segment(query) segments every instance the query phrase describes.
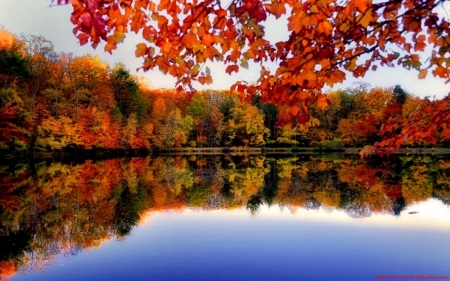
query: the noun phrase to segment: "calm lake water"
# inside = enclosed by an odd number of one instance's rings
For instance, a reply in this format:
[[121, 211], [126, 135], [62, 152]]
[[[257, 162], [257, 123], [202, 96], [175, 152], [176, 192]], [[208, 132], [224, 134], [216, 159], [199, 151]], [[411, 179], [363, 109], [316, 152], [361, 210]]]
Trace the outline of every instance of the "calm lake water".
[[450, 274], [450, 158], [422, 156], [403, 156], [371, 161], [341, 155], [303, 156], [294, 157], [256, 156], [202, 156], [152, 157], [68, 163], [4, 164], [0, 168], [0, 280], [383, 280], [408, 280], [432, 277], [446, 280]]

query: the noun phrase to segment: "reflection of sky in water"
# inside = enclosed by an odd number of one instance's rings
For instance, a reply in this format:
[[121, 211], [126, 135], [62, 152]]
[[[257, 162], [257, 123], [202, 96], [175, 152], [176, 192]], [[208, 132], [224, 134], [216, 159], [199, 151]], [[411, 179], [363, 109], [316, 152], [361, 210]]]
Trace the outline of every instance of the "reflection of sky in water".
[[376, 275], [450, 275], [450, 208], [437, 200], [431, 199], [406, 208], [399, 217], [377, 214], [367, 218], [354, 219], [341, 211], [311, 210], [298, 209], [293, 215], [287, 208], [281, 212], [277, 206], [263, 207], [256, 216], [252, 216], [244, 209], [225, 211], [221, 210], [208, 212], [187, 210], [179, 213], [153, 213], [121, 241], [113, 240], [94, 250], [86, 250], [73, 257], [63, 258], [43, 272], [27, 275], [17, 275], [12, 280], [375, 280]]

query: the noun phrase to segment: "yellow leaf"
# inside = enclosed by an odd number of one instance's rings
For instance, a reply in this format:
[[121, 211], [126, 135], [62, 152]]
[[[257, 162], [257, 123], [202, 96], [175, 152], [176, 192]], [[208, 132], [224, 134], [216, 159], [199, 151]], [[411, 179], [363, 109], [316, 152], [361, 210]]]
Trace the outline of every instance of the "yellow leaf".
[[114, 36], [116, 40], [116, 42], [123, 42], [124, 38], [125, 38], [125, 34], [124, 33], [119, 31], [120, 32], [116, 32], [114, 35]]
[[367, 28], [372, 21], [374, 21], [374, 18], [371, 12], [370, 11], [358, 16], [357, 21], [359, 24], [365, 28]]
[[140, 43], [136, 46], [135, 55], [136, 57], [140, 57], [145, 55], [147, 51], [147, 47], [144, 43]]
[[247, 60], [244, 58], [241, 59], [241, 64], [240, 64], [243, 68], [248, 69], [249, 67]]
[[350, 71], [354, 71], [356, 68], [356, 62], [357, 58], [353, 58], [348, 64], [346, 67], [346, 69]]
[[426, 77], [427, 73], [427, 69], [424, 69], [420, 70], [418, 77], [420, 79], [424, 79]]
[[194, 67], [193, 66], [190, 70], [190, 74], [194, 77], [198, 75], [200, 69], [200, 65], [199, 64], [195, 64]]
[[339, 29], [340, 31], [346, 33], [349, 28], [349, 26], [345, 23], [343, 24], [339, 27]]
[[203, 52], [203, 51], [205, 48], [205, 46], [201, 44], [194, 44], [193, 47], [193, 52], [194, 54], [198, 52]]
[[309, 123], [309, 126], [312, 127], [316, 127], [320, 125], [320, 123], [319, 119], [315, 118], [311, 118], [308, 123]]

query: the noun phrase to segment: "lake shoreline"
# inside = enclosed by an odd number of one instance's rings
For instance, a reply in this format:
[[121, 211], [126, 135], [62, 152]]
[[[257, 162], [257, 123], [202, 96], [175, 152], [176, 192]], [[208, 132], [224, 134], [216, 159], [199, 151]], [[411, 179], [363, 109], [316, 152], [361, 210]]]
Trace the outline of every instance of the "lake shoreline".
[[[178, 152], [199, 154], [206, 153], [206, 154], [217, 153], [223, 154], [241, 152], [250, 153], [267, 154], [290, 153], [294, 154], [299, 153], [332, 153], [355, 154], [359, 154], [363, 147], [339, 148], [308, 147], [292, 147], [282, 148], [260, 147], [226, 147], [202, 148], [180, 147], [182, 148], [175, 148], [164, 150], [160, 150], [157, 152]], [[444, 148], [440, 147], [438, 148], [403, 148], [392, 154], [450, 154], [450, 148]]]
[[[359, 155], [362, 147], [340, 148], [308, 147], [281, 147], [277, 148], [271, 147], [243, 147], [209, 147], [203, 148], [183, 147], [157, 150], [139, 149], [118, 149], [112, 150], [96, 149], [86, 150], [54, 151], [29, 153], [16, 155], [5, 155], [1, 157], [0, 162], [6, 162], [12, 160], [31, 160], [35, 159], [42, 160], [64, 160], [106, 159], [110, 158], [123, 157], [127, 158], [132, 157], [140, 157], [152, 155], [185, 155], [189, 154], [194, 155], [229, 155], [233, 156], [248, 155], [305, 155], [336, 154]], [[397, 155], [445, 155], [450, 154], [450, 148], [403, 148], [391, 154]]]

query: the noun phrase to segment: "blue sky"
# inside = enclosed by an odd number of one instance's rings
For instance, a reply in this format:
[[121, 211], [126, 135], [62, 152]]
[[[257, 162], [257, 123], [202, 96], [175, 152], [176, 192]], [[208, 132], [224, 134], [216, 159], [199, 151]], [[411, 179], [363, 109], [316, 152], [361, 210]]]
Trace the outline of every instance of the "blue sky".
[[[119, 62], [123, 63], [133, 72], [141, 65], [142, 61], [134, 56], [135, 46], [143, 39], [133, 33], [128, 34], [125, 40], [112, 55], [105, 53], [100, 45], [95, 51], [90, 45], [80, 46], [72, 32], [73, 26], [70, 21], [71, 6], [49, 7], [51, 0], [0, 0], [0, 26], [13, 33], [18, 34], [23, 33], [43, 36], [48, 40], [52, 41], [57, 52], [71, 52], [77, 55], [91, 54], [96, 55], [113, 65]], [[356, 79], [349, 75], [344, 83], [336, 85], [334, 89], [350, 87], [355, 82], [363, 82], [368, 83], [372, 86], [390, 87], [399, 84], [409, 92], [422, 97], [427, 96], [441, 98], [450, 92], [450, 84], [445, 84], [443, 79], [432, 78], [430, 74], [423, 81], [417, 78], [418, 72], [414, 70], [410, 71], [400, 68], [391, 68], [383, 67], [374, 72], [368, 72], [364, 78]], [[203, 87], [195, 85], [200, 88], [226, 89], [236, 81], [241, 80], [252, 82], [259, 77], [259, 66], [250, 66], [249, 70], [241, 69], [238, 74], [229, 75], [225, 73], [225, 68], [219, 63], [209, 64], [214, 81], [212, 85]], [[275, 42], [287, 38], [286, 21], [273, 19], [275, 17], [269, 17], [267, 24], [266, 32], [271, 41]], [[162, 74], [157, 70], [147, 72], [139, 71], [138, 74], [149, 79], [153, 87], [162, 87], [169, 88], [174, 85], [175, 79], [168, 75]], [[445, 10], [450, 11], [450, 3], [446, 2]]]

